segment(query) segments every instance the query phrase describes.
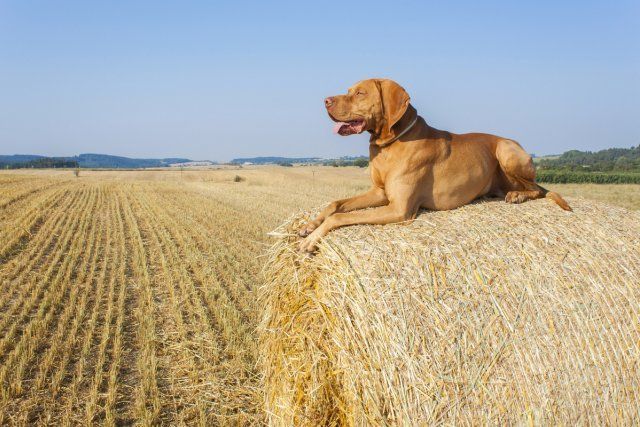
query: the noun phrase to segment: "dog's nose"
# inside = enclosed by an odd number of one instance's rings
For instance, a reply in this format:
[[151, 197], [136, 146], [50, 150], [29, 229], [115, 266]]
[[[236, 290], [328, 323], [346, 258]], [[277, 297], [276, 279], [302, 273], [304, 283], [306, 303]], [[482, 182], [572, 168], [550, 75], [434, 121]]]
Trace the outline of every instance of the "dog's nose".
[[325, 102], [325, 107], [328, 108], [332, 106], [334, 101], [333, 97], [329, 97], [327, 98], [326, 98], [324, 102]]

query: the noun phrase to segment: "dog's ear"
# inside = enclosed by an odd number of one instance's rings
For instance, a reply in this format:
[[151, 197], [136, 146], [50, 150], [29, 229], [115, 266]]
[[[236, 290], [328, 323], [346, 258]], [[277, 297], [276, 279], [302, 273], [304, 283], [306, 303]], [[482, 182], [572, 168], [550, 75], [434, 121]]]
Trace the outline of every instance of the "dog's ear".
[[379, 79], [376, 82], [379, 89], [382, 103], [382, 113], [385, 121], [380, 134], [380, 138], [384, 140], [394, 136], [391, 132], [391, 128], [400, 120], [407, 110], [410, 101], [410, 97], [403, 87], [391, 80], [385, 79]]

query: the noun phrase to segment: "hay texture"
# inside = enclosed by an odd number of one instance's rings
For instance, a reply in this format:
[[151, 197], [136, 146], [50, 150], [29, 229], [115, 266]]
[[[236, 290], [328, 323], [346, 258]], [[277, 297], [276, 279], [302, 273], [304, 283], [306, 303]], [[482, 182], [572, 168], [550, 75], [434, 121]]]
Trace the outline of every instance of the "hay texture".
[[544, 199], [515, 206], [491, 200], [444, 212], [423, 212], [411, 224], [379, 226], [352, 226], [333, 231], [322, 241], [318, 254], [312, 257], [298, 254], [296, 232], [308, 215], [297, 216], [274, 232], [278, 242], [271, 248], [260, 297], [264, 312], [260, 329], [261, 363], [264, 374], [265, 408], [271, 425], [301, 425], [564, 424], [637, 424], [640, 420], [640, 213], [585, 200], [571, 199], [574, 212], [565, 212]]

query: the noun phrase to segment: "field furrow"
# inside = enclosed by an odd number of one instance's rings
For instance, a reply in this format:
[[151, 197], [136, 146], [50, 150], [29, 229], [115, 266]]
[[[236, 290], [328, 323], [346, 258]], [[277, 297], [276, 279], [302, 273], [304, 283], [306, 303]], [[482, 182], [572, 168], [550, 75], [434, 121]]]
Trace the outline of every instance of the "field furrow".
[[205, 420], [206, 405], [199, 390], [200, 384], [213, 380], [206, 373], [207, 367], [217, 365], [221, 346], [219, 335], [194, 291], [193, 284], [185, 273], [175, 255], [175, 242], [168, 238], [162, 217], [150, 208], [149, 201], [141, 191], [134, 206], [140, 220], [141, 228], [154, 260], [155, 283], [154, 290], [159, 307], [161, 330], [160, 338], [161, 346], [161, 362], [170, 377], [163, 394], [182, 397], [172, 403], [171, 407], [163, 408], [163, 418], [178, 417], [182, 420]]
[[63, 424], [78, 423], [83, 419], [81, 410], [87, 397], [86, 392], [91, 375], [91, 367], [94, 360], [94, 350], [101, 325], [100, 320], [103, 315], [103, 301], [111, 264], [110, 256], [111, 252], [112, 227], [106, 217], [99, 213], [106, 208], [105, 204], [108, 199], [101, 186], [100, 191], [103, 196], [102, 200], [91, 213], [93, 217], [100, 217], [100, 237], [97, 243], [99, 256], [93, 259], [89, 267], [89, 274], [85, 281], [77, 283], [90, 290], [89, 297], [82, 302], [82, 312], [75, 318], [72, 326], [75, 337], [69, 342], [69, 350], [60, 361], [60, 370], [65, 373], [57, 375], [54, 379], [54, 383], [61, 389], [58, 400], [60, 404], [56, 414]]
[[[16, 303], [14, 295], [25, 291], [24, 286], [16, 286], [16, 284], [22, 284], [44, 272], [49, 266], [46, 260], [55, 259], [59, 248], [62, 248], [65, 243], [62, 238], [65, 230], [71, 226], [71, 218], [66, 209], [61, 209], [52, 213], [36, 235], [29, 241], [27, 246], [23, 247], [19, 257], [14, 258], [0, 265], [0, 275], [2, 279], [0, 291], [6, 298], [0, 303], [5, 313], [11, 304]], [[71, 193], [63, 200], [68, 203], [68, 208], [74, 209], [77, 204], [82, 203], [81, 193]]]
[[12, 334], [11, 343], [16, 345], [12, 347], [5, 348], [6, 355], [0, 370], [0, 383], [2, 393], [1, 398], [5, 404], [10, 399], [22, 399], [25, 395], [24, 385], [34, 370], [33, 359], [43, 354], [47, 354], [47, 345], [58, 345], [59, 342], [50, 340], [50, 334], [56, 330], [55, 326], [56, 322], [65, 320], [65, 313], [72, 313], [64, 308], [75, 304], [79, 288], [71, 285], [76, 268], [81, 268], [86, 265], [87, 257], [81, 255], [83, 246], [88, 237], [87, 229], [90, 217], [88, 213], [96, 202], [98, 198], [97, 191], [90, 190], [86, 192], [86, 209], [80, 211], [76, 222], [77, 226], [68, 228], [71, 232], [67, 237], [68, 244], [64, 246], [64, 257], [59, 258], [53, 266], [47, 271], [48, 275], [43, 281], [47, 286], [38, 290], [39, 295], [33, 302], [33, 306], [25, 306], [25, 323], [18, 329], [18, 333]]
[[[116, 299], [114, 303], [116, 315], [113, 327], [113, 334], [111, 342], [111, 356], [107, 374], [107, 384], [103, 403], [105, 424], [112, 426], [120, 419], [116, 405], [119, 397], [123, 396], [124, 384], [122, 373], [123, 355], [125, 342], [124, 331], [124, 325], [127, 310], [125, 304], [127, 292], [126, 269], [126, 244], [122, 205], [124, 200], [119, 189], [114, 189], [114, 209], [112, 219], [116, 228], [116, 236], [115, 243], [117, 247], [113, 261], [117, 267], [115, 274], [115, 279], [117, 286]], [[93, 415], [87, 412], [88, 417]]]
[[158, 383], [157, 335], [156, 324], [156, 309], [153, 297], [152, 283], [149, 272], [150, 263], [148, 259], [148, 255], [138, 222], [130, 206], [132, 199], [128, 196], [125, 205], [125, 221], [130, 235], [132, 284], [135, 288], [136, 298], [134, 313], [135, 323], [137, 327], [136, 336], [137, 356], [136, 361], [138, 382], [133, 393], [133, 410], [132, 417], [145, 425], [151, 425], [158, 422], [162, 406]]
[[[80, 191], [78, 195], [78, 207], [70, 210], [60, 225], [60, 236], [55, 242], [51, 242], [50, 248], [40, 252], [40, 257], [45, 257], [46, 261], [34, 261], [34, 268], [30, 270], [23, 270], [24, 274], [20, 276], [15, 280], [11, 280], [10, 275], [8, 282], [21, 284], [24, 279], [24, 285], [15, 287], [20, 293], [15, 297], [11, 291], [7, 299], [13, 301], [13, 305], [4, 311], [0, 326], [0, 331], [5, 325], [10, 324], [9, 330], [4, 331], [3, 337], [0, 341], [0, 360], [4, 369], [8, 369], [6, 364], [3, 360], [5, 354], [24, 329], [23, 322], [33, 322], [33, 310], [46, 310], [47, 306], [41, 304], [43, 297], [59, 294], [58, 289], [51, 284], [56, 280], [58, 284], [72, 257], [67, 256], [71, 246], [71, 239], [75, 235], [82, 225], [82, 219], [87, 217], [83, 214], [88, 206], [90, 195], [88, 191]], [[47, 239], [42, 232], [43, 239]]]
[[65, 186], [60, 185], [40, 194], [41, 197], [34, 200], [30, 200], [23, 206], [16, 206], [11, 209], [6, 209], [2, 218], [0, 218], [0, 260], [3, 263], [9, 262], [15, 255], [20, 253], [25, 245], [27, 245], [32, 237], [38, 234], [38, 231], [46, 220], [55, 210], [68, 194], [66, 190]]
[[[226, 339], [231, 342], [248, 337], [254, 338], [249, 330], [255, 327], [255, 309], [251, 292], [259, 268], [257, 260], [249, 257], [240, 259], [236, 254], [239, 248], [249, 245], [251, 236], [247, 234], [236, 239], [224, 240], [219, 236], [225, 233], [224, 228], [237, 224], [227, 224], [222, 230], [216, 230], [216, 224], [194, 221], [180, 208], [184, 203], [175, 203], [162, 192], [157, 192], [148, 196], [158, 198], [151, 206], [165, 206], [164, 212], [155, 212], [159, 216], [163, 215], [181, 219], [175, 226], [167, 228], [167, 232], [179, 251], [178, 255], [186, 267], [186, 271], [202, 293], [202, 297], [207, 306], [216, 307], [215, 311], [223, 311]], [[204, 202], [198, 205], [215, 211], [215, 207]], [[241, 279], [250, 275], [254, 278], [245, 281]], [[235, 215], [236, 220], [246, 219]], [[206, 229], [211, 232], [203, 233]]]
[[2, 211], [13, 207], [12, 205], [39, 195], [39, 193], [47, 191], [51, 188], [61, 184], [60, 182], [46, 183], [38, 182], [34, 182], [30, 185], [21, 181], [20, 185], [15, 185], [15, 188], [7, 188], [3, 194], [5, 194], [4, 200], [0, 201], [0, 211]]
[[[35, 403], [32, 409], [35, 415], [39, 415], [42, 422], [52, 422], [63, 407], [58, 399], [64, 383], [70, 376], [69, 364], [74, 355], [73, 351], [80, 336], [78, 332], [82, 326], [88, 301], [92, 299], [94, 289], [91, 285], [94, 279], [94, 275], [106, 233], [102, 233], [104, 224], [100, 215], [92, 215], [84, 252], [81, 263], [77, 267], [77, 274], [72, 283], [72, 297], [65, 306], [63, 313], [59, 316], [56, 330], [53, 336], [49, 339], [50, 347], [45, 351], [40, 359], [38, 370], [32, 383], [32, 395], [30, 399]], [[100, 196], [95, 208], [103, 204]]]
[[6, 292], [6, 288], [10, 286], [10, 280], [22, 280], [20, 274], [31, 273], [38, 268], [47, 264], [41, 257], [54, 257], [56, 252], [52, 245], [60, 241], [60, 237], [70, 219], [69, 214], [81, 201], [79, 192], [64, 191], [57, 205], [47, 210], [38, 202], [38, 208], [42, 208], [47, 214], [43, 223], [33, 230], [27, 241], [17, 247], [14, 254], [5, 257], [0, 267], [2, 278], [2, 292]]
[[118, 237], [116, 228], [117, 206], [110, 187], [108, 204], [103, 209], [106, 218], [108, 234], [104, 251], [108, 262], [105, 268], [107, 272], [104, 280], [107, 287], [105, 298], [101, 303], [102, 312], [98, 322], [101, 327], [100, 331], [96, 330], [94, 338], [94, 344], [91, 350], [93, 370], [93, 376], [89, 370], [87, 374], [87, 386], [85, 392], [79, 391], [85, 396], [84, 411], [78, 410], [79, 414], [84, 412], [84, 423], [91, 424], [104, 418], [104, 414], [99, 404], [102, 399], [105, 375], [108, 369], [110, 355], [108, 351], [109, 342], [114, 338], [114, 320], [116, 316], [115, 309], [117, 305], [119, 290], [125, 284], [122, 280], [122, 253], [119, 253], [117, 243]]

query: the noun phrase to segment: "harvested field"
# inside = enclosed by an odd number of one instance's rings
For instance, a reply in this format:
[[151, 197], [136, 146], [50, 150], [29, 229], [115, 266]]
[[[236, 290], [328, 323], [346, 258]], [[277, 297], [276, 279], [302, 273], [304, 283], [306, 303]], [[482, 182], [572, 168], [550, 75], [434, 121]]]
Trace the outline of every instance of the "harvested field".
[[0, 416], [2, 422], [41, 422], [85, 424], [93, 422], [117, 423], [170, 421], [247, 420], [256, 413], [251, 407], [255, 399], [252, 328], [255, 309], [247, 292], [242, 292], [247, 277], [240, 274], [239, 267], [216, 271], [222, 266], [209, 261], [231, 256], [218, 229], [197, 227], [194, 222], [216, 211], [192, 210], [190, 219], [183, 215], [182, 206], [192, 203], [172, 187], [150, 189], [146, 184], [121, 185], [112, 182], [64, 181], [11, 205], [15, 210], [2, 213], [20, 227], [12, 236], [2, 247], [2, 305], [0, 353]]
[[[367, 171], [350, 168], [271, 168], [211, 171], [82, 171], [77, 179], [71, 170], [0, 171], [0, 425], [66, 424], [149, 425], [155, 424], [250, 425], [264, 423], [256, 331], [263, 308], [256, 302], [265, 253], [274, 240], [266, 235], [293, 213], [366, 190], [368, 183]], [[632, 198], [640, 195], [639, 185], [628, 190]], [[245, 180], [234, 183], [236, 174]]]
[[447, 212], [425, 212], [409, 225], [347, 227], [333, 232], [322, 241], [318, 255], [309, 258], [296, 252], [296, 232], [309, 215], [297, 216], [274, 232], [280, 239], [271, 250], [260, 298], [265, 309], [261, 327], [261, 365], [265, 375], [265, 401], [269, 421], [275, 425], [462, 425], [580, 425], [632, 425], [640, 419], [640, 213], [584, 200], [570, 199], [574, 212], [568, 214], [544, 199], [517, 206], [485, 201]]
[[[256, 357], [256, 327], [260, 316], [255, 297], [268, 232], [302, 202], [315, 205], [355, 190], [335, 185], [344, 178], [340, 173], [323, 177], [278, 168], [261, 170], [92, 172], [83, 170], [78, 179], [69, 171], [0, 172], [0, 424], [147, 424], [255, 424], [263, 421]], [[236, 174], [246, 179], [235, 183]]]

